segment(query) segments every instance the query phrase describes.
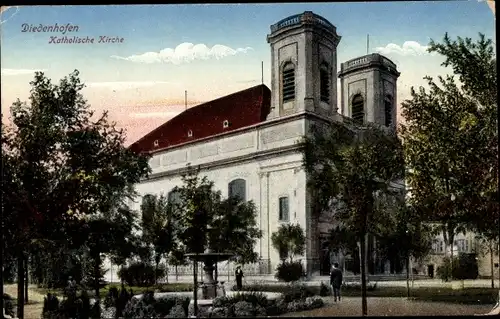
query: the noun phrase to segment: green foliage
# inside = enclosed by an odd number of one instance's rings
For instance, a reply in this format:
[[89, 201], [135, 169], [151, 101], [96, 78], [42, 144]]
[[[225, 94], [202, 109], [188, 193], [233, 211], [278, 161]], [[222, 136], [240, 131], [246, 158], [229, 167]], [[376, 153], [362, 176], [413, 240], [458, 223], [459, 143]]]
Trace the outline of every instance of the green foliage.
[[[208, 245], [214, 252], [233, 252], [240, 262], [244, 263], [256, 261], [257, 256], [254, 252], [256, 241], [261, 235], [256, 219], [257, 214], [255, 205], [251, 202], [239, 202], [234, 198], [222, 199], [220, 191], [215, 191], [213, 183], [205, 177], [199, 177], [197, 170], [188, 167], [188, 172], [183, 177], [183, 185], [172, 190], [180, 197], [177, 202], [171, 203], [176, 225], [178, 237], [181, 244], [178, 251], [189, 253], [203, 253]], [[231, 238], [230, 242], [227, 238]]]
[[437, 272], [437, 276], [444, 281], [447, 281], [452, 279], [457, 280], [473, 279], [477, 279], [478, 275], [478, 265], [477, 260], [475, 254], [463, 254], [463, 253], [456, 257], [453, 258], [453, 263], [451, 263], [449, 257], [445, 257], [443, 260], [442, 265], [438, 267]]
[[281, 281], [288, 282], [296, 281], [304, 277], [304, 269], [302, 263], [299, 261], [295, 261], [287, 262], [289, 261], [284, 261], [277, 266], [277, 271], [275, 275], [276, 278]]
[[153, 248], [154, 254], [153, 258], [157, 267], [162, 258], [166, 257], [175, 247], [175, 222], [172, 209], [169, 209], [168, 200], [164, 195], [158, 196], [149, 194], [143, 197], [141, 207], [142, 218], [141, 221], [142, 237], [146, 245], [149, 245]]
[[378, 195], [392, 192], [391, 183], [402, 179], [404, 175], [404, 164], [401, 143], [394, 132], [388, 131], [373, 124], [368, 124], [364, 127], [357, 127], [347, 123], [336, 122], [326, 126], [313, 126], [310, 135], [305, 140], [304, 154], [305, 158], [304, 166], [307, 172], [311, 176], [309, 184], [314, 194], [317, 204], [316, 211], [335, 211], [335, 218], [356, 235], [358, 240], [368, 232], [377, 233], [379, 224], [384, 222], [385, 215], [375, 209], [375, 200]]
[[312, 289], [309, 287], [303, 284], [292, 284], [287, 287], [287, 288], [283, 293], [283, 297], [285, 302], [289, 302], [297, 300], [302, 300], [308, 297], [312, 297], [316, 295], [320, 292], [316, 290], [318, 289]]
[[300, 226], [301, 225], [288, 224], [284, 224], [279, 227], [277, 231], [272, 234], [271, 239], [272, 244], [275, 249], [279, 252], [280, 258], [283, 263], [285, 259], [289, 258], [290, 262], [292, 262], [294, 256], [303, 254], [305, 250], [305, 237], [304, 232]]
[[321, 282], [319, 295], [323, 297], [326, 296], [330, 296], [331, 294], [331, 290], [330, 286], [322, 282]]
[[177, 306], [181, 306], [184, 312], [184, 316], [187, 317], [188, 309], [190, 297], [172, 296], [161, 298], [155, 298], [153, 292], [149, 292], [144, 294], [142, 298], [132, 298], [127, 304], [123, 313], [123, 317], [132, 319], [139, 318], [154, 318], [167, 316]]
[[14, 303], [14, 299], [9, 295], [5, 293], [3, 295], [3, 303], [5, 311], [5, 314], [11, 316], [11, 317], [15, 317], [15, 312], [14, 308], [15, 304]]
[[421, 87], [417, 90], [411, 89], [412, 98], [402, 103], [402, 113], [406, 123], [401, 126], [401, 134], [405, 144], [405, 157], [408, 167], [407, 179], [412, 190], [412, 201], [424, 219], [442, 223], [445, 239], [449, 245], [453, 243], [453, 238], [456, 233], [468, 228], [487, 234], [491, 238], [498, 237], [499, 219], [497, 183], [498, 179], [497, 86], [496, 58], [491, 39], [486, 39], [482, 33], [474, 43], [471, 38], [453, 40], [446, 34], [441, 44], [431, 40], [429, 51], [438, 53], [445, 58], [443, 66], [452, 68], [454, 75], [440, 76], [436, 82], [430, 77], [426, 77], [429, 89]]
[[323, 212], [331, 212], [332, 222], [337, 221], [355, 235], [356, 240], [360, 242], [360, 251], [362, 292], [362, 311], [365, 316], [367, 312], [366, 289], [366, 266], [365, 237], [369, 233], [376, 235], [383, 229], [387, 219], [388, 211], [379, 209], [376, 205], [377, 197], [401, 192], [392, 184], [403, 179], [405, 167], [402, 144], [395, 132], [381, 127], [375, 124], [367, 124], [361, 127], [349, 121], [331, 123], [320, 126], [312, 126], [310, 134], [305, 138], [304, 147], [304, 167], [309, 177], [308, 186], [310, 187], [314, 203], [313, 212], [317, 217]]
[[153, 265], [140, 262], [133, 262], [128, 266], [124, 267], [119, 270], [118, 275], [126, 284], [131, 286], [146, 287], [151, 286], [155, 284], [155, 279], [160, 279], [165, 277], [166, 272], [164, 267], [154, 267]]
[[431, 228], [428, 224], [422, 223], [422, 219], [419, 211], [406, 203], [406, 199], [402, 196], [385, 196], [380, 199], [378, 204], [389, 212], [384, 228], [381, 228], [377, 239], [381, 248], [380, 253], [393, 260], [406, 260], [411, 256], [420, 261], [429, 254], [432, 248], [433, 233]]
[[[83, 217], [106, 212], [116, 203], [115, 197], [132, 197], [135, 193], [132, 187], [149, 173], [148, 157], [134, 153], [124, 146], [125, 136], [123, 130], [119, 130], [109, 120], [106, 111], [100, 116], [95, 117], [80, 91], [85, 87], [79, 80], [79, 74], [76, 70], [55, 85], [41, 72], [36, 72], [31, 85], [29, 102], [16, 101], [11, 108], [11, 126], [2, 125], [2, 191], [3, 229], [7, 230], [5, 249], [11, 255], [28, 255], [37, 250], [58, 250], [54, 247], [66, 246], [70, 249], [80, 247], [89, 239], [79, 226]], [[24, 269], [17, 269], [21, 274]], [[23, 287], [19, 286], [19, 294]]]
[[[47, 319], [62, 319], [79, 318], [83, 319], [96, 318], [100, 318], [99, 313], [96, 314], [95, 305], [91, 307], [89, 297], [85, 290], [83, 290], [78, 297], [77, 294], [71, 294], [65, 295], [65, 298], [60, 302], [56, 296], [49, 293], [44, 299], [44, 304], [42, 312], [42, 318]], [[96, 302], [97, 306], [99, 306], [99, 302]]]

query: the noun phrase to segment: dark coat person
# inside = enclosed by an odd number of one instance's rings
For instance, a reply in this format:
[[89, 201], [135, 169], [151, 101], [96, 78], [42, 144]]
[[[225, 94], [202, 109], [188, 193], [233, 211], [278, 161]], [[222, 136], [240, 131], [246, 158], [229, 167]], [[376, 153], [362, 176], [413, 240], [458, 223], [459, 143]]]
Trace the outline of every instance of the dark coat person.
[[237, 266], [235, 273], [237, 288], [238, 290], [242, 290], [242, 279], [244, 276], [243, 272], [240, 266]]
[[334, 263], [330, 275], [330, 284], [332, 288], [335, 302], [336, 302], [338, 297], [339, 302], [341, 297], [340, 294], [340, 289], [342, 285], [343, 277], [342, 271], [337, 267], [339, 267], [338, 263]]

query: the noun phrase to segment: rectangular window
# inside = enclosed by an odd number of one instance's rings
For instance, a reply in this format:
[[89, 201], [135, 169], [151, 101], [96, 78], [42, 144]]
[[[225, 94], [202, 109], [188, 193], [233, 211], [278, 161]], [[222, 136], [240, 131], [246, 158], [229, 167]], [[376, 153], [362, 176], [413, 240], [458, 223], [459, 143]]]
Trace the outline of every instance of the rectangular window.
[[282, 221], [288, 221], [289, 219], [289, 202], [288, 197], [280, 197], [279, 200], [279, 220]]

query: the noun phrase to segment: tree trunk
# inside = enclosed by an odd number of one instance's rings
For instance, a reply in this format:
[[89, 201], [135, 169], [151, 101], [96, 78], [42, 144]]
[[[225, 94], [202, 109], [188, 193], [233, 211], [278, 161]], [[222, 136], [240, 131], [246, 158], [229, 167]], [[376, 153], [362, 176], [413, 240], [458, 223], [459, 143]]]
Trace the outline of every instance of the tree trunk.
[[362, 300], [362, 316], [367, 316], [367, 290], [366, 269], [366, 236], [364, 233], [361, 237], [360, 242], [360, 255], [361, 260], [360, 264], [361, 264], [360, 268], [361, 274], [361, 278]]
[[178, 280], [178, 267], [179, 266], [175, 265], [175, 271], [176, 283]]
[[218, 284], [218, 263], [216, 260], [215, 264], [215, 268], [214, 273], [215, 280]]
[[[1, 244], [0, 242], [0, 264], [2, 267], [0, 273], [0, 293], [2, 297], [0, 300], [0, 305], [1, 309], [4, 309], [4, 297], [3, 299], [4, 291], [4, 286], [3, 288], [4, 280], [3, 274], [4, 256], [4, 239], [3, 230], [1, 235], [0, 233]], [[4, 210], [0, 209], [1, 219], [0, 218], [0, 223], [2, 223], [2, 231], [3, 229], [3, 211]], [[3, 313], [2, 316], [3, 318]]]
[[491, 287], [494, 288], [495, 288], [495, 286], [494, 282], [495, 282], [494, 278], [495, 274], [494, 263], [494, 256], [493, 243], [490, 239], [489, 247], [490, 253], [490, 257], [491, 275]]
[[193, 294], [194, 312], [194, 316], [197, 317], [198, 313], [197, 292], [197, 288], [198, 290], [197, 284], [198, 280], [197, 275], [197, 267], [198, 263], [197, 261], [193, 261], [193, 268], [194, 286]]
[[157, 276], [158, 266], [159, 262], [156, 260], [155, 261], [154, 279], [154, 284], [157, 285]]
[[407, 296], [408, 300], [411, 296], [410, 291], [410, 255], [408, 255], [405, 262], [406, 264], [406, 276], [407, 292]]
[[18, 254], [17, 260], [18, 264], [18, 270], [17, 268], [18, 273], [17, 292], [18, 297], [17, 304], [17, 317], [20, 319], [24, 319], [24, 278], [25, 274], [24, 267], [24, 256], [21, 250]]
[[99, 297], [99, 293], [100, 277], [100, 256], [98, 255], [93, 259], [95, 259], [94, 264], [94, 277], [95, 275], [94, 282], [95, 295], [96, 301]]
[[30, 257], [26, 257], [25, 260], [25, 288], [24, 286], [25, 292], [25, 299], [24, 301], [26, 305], [28, 302], [28, 290], [29, 280], [29, 276], [28, 263], [29, 265], [28, 258]]
[[168, 280], [169, 280], [168, 278], [169, 274], [169, 270], [168, 265], [169, 264], [165, 263], [165, 277], [167, 285], [169, 282]]
[[451, 249], [450, 250], [450, 279], [453, 280], [454, 259], [454, 252], [453, 254], [454, 248], [454, 235], [453, 230], [450, 230], [450, 232], [448, 235], [449, 240]]

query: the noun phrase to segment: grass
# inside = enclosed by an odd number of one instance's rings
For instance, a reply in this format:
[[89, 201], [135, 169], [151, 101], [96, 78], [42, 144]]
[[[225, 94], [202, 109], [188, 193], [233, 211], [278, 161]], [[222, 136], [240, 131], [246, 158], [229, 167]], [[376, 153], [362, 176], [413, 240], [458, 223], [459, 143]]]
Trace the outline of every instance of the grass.
[[[453, 289], [450, 287], [417, 287], [410, 290], [410, 295], [412, 300], [435, 302], [441, 302], [461, 304], [474, 304], [478, 305], [485, 304], [495, 304], [498, 297], [498, 288], [473, 288]], [[407, 297], [407, 291], [406, 287], [371, 287], [367, 291], [367, 297]], [[262, 284], [258, 285], [246, 285], [243, 290], [249, 290], [275, 292], [285, 293], [289, 288], [284, 285], [269, 285]], [[360, 287], [353, 286], [349, 286], [342, 289], [341, 294], [346, 297], [361, 297], [361, 291]], [[320, 291], [320, 286], [314, 287], [315, 286], [306, 288], [318, 296]]]
[[[148, 291], [155, 291], [157, 290], [161, 292], [176, 292], [193, 291], [193, 285], [189, 283], [169, 283], [167, 284], [159, 284], [154, 286], [148, 287], [143, 287], [131, 286], [125, 285], [125, 289], [133, 291], [134, 295], [142, 294]], [[52, 293], [59, 297], [63, 297], [63, 289], [34, 288], [36, 292], [45, 295], [48, 293]], [[112, 287], [114, 287], [120, 290], [122, 285], [118, 284], [110, 284], [99, 290], [99, 294], [101, 299], [105, 298]], [[90, 297], [95, 296], [95, 289], [87, 289], [88, 293]]]

